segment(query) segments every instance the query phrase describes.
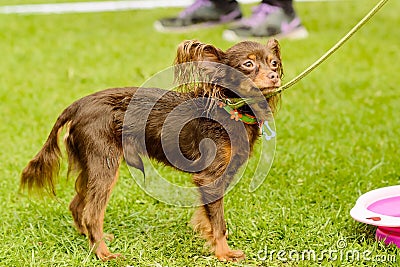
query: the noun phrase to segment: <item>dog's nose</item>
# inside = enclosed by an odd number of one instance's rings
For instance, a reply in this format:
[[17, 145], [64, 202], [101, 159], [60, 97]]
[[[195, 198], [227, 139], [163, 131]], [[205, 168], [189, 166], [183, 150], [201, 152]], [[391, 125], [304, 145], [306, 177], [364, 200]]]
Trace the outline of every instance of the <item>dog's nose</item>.
[[272, 71], [270, 72], [269, 72], [267, 76], [272, 82], [276, 84], [277, 83], [279, 82], [279, 76], [277, 72]]

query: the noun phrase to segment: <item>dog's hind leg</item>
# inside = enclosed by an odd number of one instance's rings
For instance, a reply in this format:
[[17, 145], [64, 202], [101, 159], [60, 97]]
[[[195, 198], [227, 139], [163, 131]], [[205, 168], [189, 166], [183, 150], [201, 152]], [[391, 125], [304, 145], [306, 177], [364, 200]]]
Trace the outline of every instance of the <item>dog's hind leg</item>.
[[69, 208], [72, 214], [76, 228], [81, 234], [87, 235], [86, 228], [84, 227], [82, 219], [83, 219], [83, 212], [85, 205], [85, 201], [82, 195], [78, 193], [77, 193], [71, 202], [69, 206]]
[[116, 258], [122, 255], [118, 254], [112, 254], [108, 249], [104, 240], [109, 238], [109, 235], [105, 236], [103, 232], [103, 223], [106, 206], [110, 197], [112, 189], [118, 177], [119, 159], [113, 161], [118, 161], [118, 163], [112, 163], [110, 159], [105, 157], [101, 158], [90, 159], [88, 169], [88, 181], [85, 201], [86, 203], [84, 208], [82, 221], [88, 236], [90, 247], [97, 256], [99, 258], [104, 261]]

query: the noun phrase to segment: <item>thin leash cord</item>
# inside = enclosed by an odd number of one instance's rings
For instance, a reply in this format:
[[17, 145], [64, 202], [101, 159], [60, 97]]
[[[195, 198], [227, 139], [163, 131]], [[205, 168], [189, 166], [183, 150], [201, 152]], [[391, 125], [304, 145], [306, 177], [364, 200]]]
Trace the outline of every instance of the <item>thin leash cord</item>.
[[278, 94], [282, 92], [297, 83], [317, 67], [323, 62], [330, 56], [334, 53], [347, 41], [361, 28], [366, 24], [368, 20], [374, 16], [389, 0], [381, 0], [374, 8], [349, 31], [345, 36], [341, 39], [329, 50], [316, 61], [301, 73], [290, 81], [284, 85], [280, 87], [266, 96], [267, 99]]

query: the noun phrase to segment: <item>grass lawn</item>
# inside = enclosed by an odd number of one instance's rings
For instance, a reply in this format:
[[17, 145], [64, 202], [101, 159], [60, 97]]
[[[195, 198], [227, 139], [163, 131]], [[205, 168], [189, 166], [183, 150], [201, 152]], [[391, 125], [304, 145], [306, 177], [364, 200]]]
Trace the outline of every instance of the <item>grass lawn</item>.
[[[1, 6], [6, 5], [22, 5], [41, 4], [47, 4], [66, 3], [85, 2], [93, 2], [110, 1], [108, 0], [92, 0], [88, 1], [84, 0], [2, 0], [1, 2]], [[125, 0], [120, 0], [123, 1]]]
[[[0, 149], [0, 240], [0, 266], [329, 266], [394, 266], [400, 262], [399, 250], [393, 246], [387, 247], [373, 239], [375, 228], [353, 221], [348, 212], [361, 194], [380, 187], [400, 184], [399, 148], [400, 144], [399, 36], [398, 32], [400, 1], [391, 0], [384, 9], [331, 58], [303, 80], [283, 94], [281, 108], [275, 119], [278, 137], [275, 160], [266, 180], [256, 192], [249, 193], [245, 178], [227, 195], [225, 204], [230, 246], [246, 251], [247, 259], [240, 263], [219, 263], [207, 250], [188, 224], [194, 209], [166, 205], [149, 197], [137, 186], [124, 164], [106, 212], [105, 229], [117, 237], [109, 245], [111, 250], [123, 254], [126, 258], [104, 264], [88, 252], [87, 240], [76, 232], [67, 206], [74, 193], [74, 181], [65, 179], [67, 167], [63, 164], [57, 189], [57, 198], [28, 196], [18, 192], [20, 171], [41, 147], [59, 113], [77, 98], [108, 87], [141, 85], [147, 78], [172, 64], [177, 44], [186, 39], [198, 39], [225, 49], [232, 45], [221, 38], [223, 27], [183, 34], [161, 34], [154, 31], [151, 24], [158, 18], [176, 14], [179, 9], [163, 9], [106, 13], [47, 15], [0, 15]], [[297, 3], [296, 8], [311, 36], [303, 40], [282, 40], [281, 45], [287, 82], [327, 50], [367, 13], [377, 0], [354, 0], [350, 1]], [[298, 252], [298, 261], [285, 260], [290, 251]], [[313, 260], [312, 255], [301, 260], [303, 251], [313, 251], [318, 259]], [[360, 252], [360, 259], [345, 256], [350, 252]], [[245, 13], [249, 14], [251, 6], [244, 6]], [[333, 251], [331, 260], [326, 251]]]

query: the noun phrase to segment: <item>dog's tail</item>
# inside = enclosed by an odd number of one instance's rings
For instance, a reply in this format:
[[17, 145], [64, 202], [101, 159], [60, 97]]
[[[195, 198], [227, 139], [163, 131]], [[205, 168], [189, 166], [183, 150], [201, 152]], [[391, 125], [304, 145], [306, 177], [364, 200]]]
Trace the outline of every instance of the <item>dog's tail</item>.
[[57, 176], [60, 166], [60, 162], [61, 152], [58, 143], [58, 137], [61, 130], [74, 116], [77, 110], [77, 105], [71, 105], [63, 111], [63, 113], [59, 116], [48, 137], [43, 147], [37, 154], [28, 164], [22, 172], [20, 183], [20, 189], [22, 190], [27, 187], [29, 192], [35, 189], [45, 189], [51, 194], [55, 195], [55, 177]]

